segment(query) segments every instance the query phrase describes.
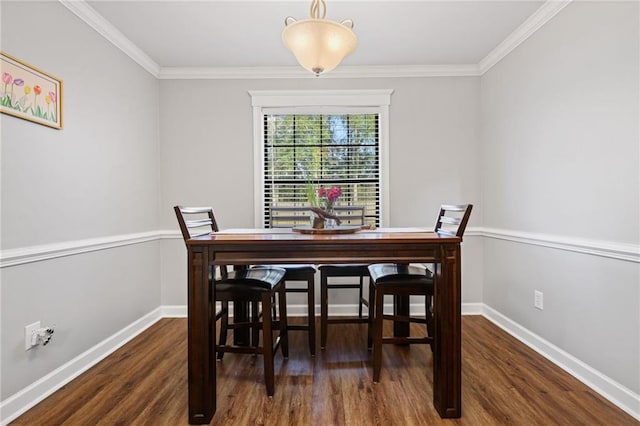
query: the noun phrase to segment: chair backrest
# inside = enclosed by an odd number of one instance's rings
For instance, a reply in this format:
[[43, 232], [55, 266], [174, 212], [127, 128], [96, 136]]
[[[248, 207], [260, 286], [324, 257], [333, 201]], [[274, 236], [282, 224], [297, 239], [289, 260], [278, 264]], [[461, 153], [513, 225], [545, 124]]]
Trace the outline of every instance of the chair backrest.
[[342, 225], [365, 225], [365, 208], [361, 206], [334, 206], [334, 213], [341, 221]]
[[183, 238], [185, 242], [189, 239], [196, 236], [206, 235], [212, 232], [216, 232], [219, 231], [212, 207], [191, 207], [175, 206], [174, 208]]
[[[174, 206], [174, 210], [176, 215], [185, 244], [187, 240], [193, 237], [210, 234], [212, 232], [218, 232], [219, 230], [212, 207], [192, 207]], [[228, 270], [226, 265], [219, 265], [219, 276], [215, 279], [228, 279]], [[215, 275], [215, 272], [211, 272], [210, 279]]]
[[269, 228], [291, 228], [297, 225], [306, 225], [310, 223], [311, 210], [307, 207], [299, 206], [271, 206], [269, 212]]
[[465, 231], [473, 205], [471, 204], [464, 204], [462, 205], [442, 205], [435, 226], [434, 231], [442, 235], [462, 237]]
[[[310, 225], [311, 210], [306, 206], [271, 206], [270, 211], [269, 224], [270, 228], [291, 228], [297, 225]], [[360, 206], [334, 206], [334, 213], [341, 221], [342, 225], [365, 225], [365, 220], [364, 207]]]

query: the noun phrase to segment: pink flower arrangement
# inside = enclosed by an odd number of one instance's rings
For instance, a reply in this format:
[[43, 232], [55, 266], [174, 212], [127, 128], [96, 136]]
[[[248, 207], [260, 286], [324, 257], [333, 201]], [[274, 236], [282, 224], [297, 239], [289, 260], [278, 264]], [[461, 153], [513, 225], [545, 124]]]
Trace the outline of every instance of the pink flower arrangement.
[[319, 200], [324, 210], [328, 211], [332, 211], [335, 203], [340, 196], [342, 195], [342, 191], [340, 187], [334, 186], [328, 189], [321, 185], [317, 192]]

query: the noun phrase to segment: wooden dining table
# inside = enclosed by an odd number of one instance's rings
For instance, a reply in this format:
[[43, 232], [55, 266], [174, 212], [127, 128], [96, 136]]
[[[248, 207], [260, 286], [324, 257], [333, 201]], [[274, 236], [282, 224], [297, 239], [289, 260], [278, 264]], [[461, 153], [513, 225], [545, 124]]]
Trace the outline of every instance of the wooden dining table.
[[433, 385], [433, 405], [442, 418], [457, 418], [461, 416], [461, 237], [443, 236], [425, 228], [380, 228], [345, 234], [310, 234], [294, 232], [290, 229], [231, 229], [192, 238], [187, 241], [188, 257], [188, 400], [190, 424], [209, 424], [216, 410], [216, 364], [215, 360], [216, 326], [214, 319], [215, 287], [209, 284], [209, 270], [215, 265], [286, 264], [299, 263], [331, 264], [350, 263], [407, 263], [414, 262], [435, 264], [434, 305]]

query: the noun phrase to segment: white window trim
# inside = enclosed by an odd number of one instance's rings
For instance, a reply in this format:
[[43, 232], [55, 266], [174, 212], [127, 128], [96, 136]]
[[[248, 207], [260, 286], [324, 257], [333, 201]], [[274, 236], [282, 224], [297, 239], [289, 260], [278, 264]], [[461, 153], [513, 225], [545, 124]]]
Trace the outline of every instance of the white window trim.
[[262, 157], [264, 150], [263, 117], [265, 113], [273, 113], [276, 108], [290, 113], [308, 113], [312, 111], [319, 113], [335, 112], [359, 107], [379, 113], [379, 139], [380, 149], [379, 158], [381, 183], [380, 194], [380, 223], [383, 228], [389, 225], [388, 171], [389, 167], [389, 107], [393, 89], [374, 89], [372, 90], [302, 90], [248, 91], [252, 99], [253, 115], [254, 141], [254, 222], [256, 227], [260, 228], [264, 222], [263, 213], [264, 194], [262, 190], [264, 186], [264, 165]]

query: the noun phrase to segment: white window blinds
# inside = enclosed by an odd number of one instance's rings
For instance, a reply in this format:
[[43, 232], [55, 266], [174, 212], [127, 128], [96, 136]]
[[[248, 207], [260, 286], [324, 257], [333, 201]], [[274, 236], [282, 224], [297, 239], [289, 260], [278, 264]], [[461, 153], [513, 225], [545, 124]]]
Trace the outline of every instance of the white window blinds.
[[263, 114], [264, 148], [263, 158], [264, 164], [264, 197], [263, 214], [265, 227], [269, 227], [269, 206], [308, 206], [307, 183], [313, 184], [314, 188], [338, 186], [343, 191], [336, 204], [340, 206], [365, 206], [366, 222], [374, 226], [379, 226], [380, 210], [380, 142], [378, 113], [359, 114]]

